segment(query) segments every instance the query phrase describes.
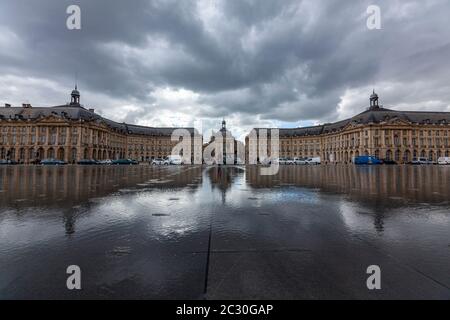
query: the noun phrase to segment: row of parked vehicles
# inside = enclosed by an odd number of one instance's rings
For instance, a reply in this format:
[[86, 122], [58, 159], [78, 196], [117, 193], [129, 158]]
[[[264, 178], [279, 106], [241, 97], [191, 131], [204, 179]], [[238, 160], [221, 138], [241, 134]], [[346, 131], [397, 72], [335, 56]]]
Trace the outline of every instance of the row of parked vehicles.
[[[138, 163], [137, 161], [130, 159], [105, 160], [83, 159], [78, 161], [77, 160], [76, 164], [81, 165], [137, 165]], [[41, 166], [42, 165], [65, 165], [68, 163], [66, 162], [61, 160], [55, 159], [45, 159], [40, 161]]]
[[152, 165], [167, 165], [165, 166], [172, 165], [182, 165], [183, 163], [182, 157], [181, 156], [173, 155], [165, 158], [157, 158], [153, 159], [150, 163]]
[[[76, 162], [76, 164], [81, 165], [138, 165], [139, 163], [138, 161], [131, 159], [122, 159], [112, 160], [108, 159], [104, 160], [84, 159]], [[150, 165], [179, 165], [183, 164], [181, 156], [170, 156], [167, 158], [156, 158], [150, 161]], [[55, 159], [45, 159], [39, 162], [42, 165], [65, 165], [68, 163], [61, 160]]]
[[[372, 164], [376, 165], [379, 164], [396, 164], [398, 163], [393, 160], [386, 160], [388, 159], [383, 160], [378, 158], [374, 156], [361, 156], [357, 157], [354, 157], [352, 162], [357, 165]], [[417, 157], [419, 158], [415, 158], [408, 164], [419, 165], [430, 165], [434, 164], [445, 165], [450, 165], [450, 157], [440, 157], [437, 162], [432, 161], [425, 157]]]
[[259, 162], [264, 165], [268, 165], [277, 163], [281, 165], [320, 165], [321, 161], [320, 157], [314, 157], [312, 158], [268, 158], [261, 161]]
[[[320, 157], [315, 157], [311, 158], [268, 158], [261, 161], [261, 164], [266, 165], [277, 163], [281, 165], [320, 165], [321, 161]], [[75, 164], [82, 165], [139, 165], [138, 161], [131, 159], [104, 160], [85, 159], [78, 161]], [[383, 164], [394, 165], [398, 163], [396, 161], [384, 159], [380, 159], [374, 156], [360, 156], [352, 158], [352, 163], [359, 165], [374, 165]], [[181, 156], [170, 156], [165, 158], [155, 158], [150, 161], [150, 165], [183, 165], [183, 160]], [[435, 162], [425, 157], [418, 157], [420, 158], [415, 158], [408, 164], [419, 165], [429, 165], [433, 164], [446, 165], [450, 165], [450, 157], [441, 157]], [[35, 164], [48, 165], [66, 165], [68, 162], [56, 159], [45, 159]], [[18, 164], [15, 160], [0, 160], [0, 165], [14, 165]]]

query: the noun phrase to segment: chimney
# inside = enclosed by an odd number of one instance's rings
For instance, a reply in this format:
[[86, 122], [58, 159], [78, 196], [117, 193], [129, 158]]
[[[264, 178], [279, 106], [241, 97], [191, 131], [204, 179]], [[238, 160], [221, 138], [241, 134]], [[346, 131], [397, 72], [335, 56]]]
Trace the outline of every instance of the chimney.
[[11, 106], [11, 104], [5, 103], [5, 108], [10, 108]]
[[31, 104], [27, 103], [23, 103], [22, 106], [24, 108], [31, 108]]
[[87, 110], [91, 111], [90, 112], [94, 113], [95, 111], [95, 109], [91, 108]]

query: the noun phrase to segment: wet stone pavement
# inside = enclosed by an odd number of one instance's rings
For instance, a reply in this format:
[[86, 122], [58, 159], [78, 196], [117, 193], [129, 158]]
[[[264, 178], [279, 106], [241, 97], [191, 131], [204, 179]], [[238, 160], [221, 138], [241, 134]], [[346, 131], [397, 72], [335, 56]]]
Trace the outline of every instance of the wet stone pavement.
[[[203, 167], [199, 166], [171, 167], [139, 166], [107, 166], [80, 167], [0, 166], [0, 299], [114, 299], [118, 298], [143, 299], [450, 299], [450, 167], [428, 166], [282, 166], [277, 176], [260, 176], [258, 166]], [[82, 273], [82, 291], [71, 291], [66, 288], [66, 268], [70, 265], [79, 265]], [[368, 265], [378, 265], [381, 269], [381, 290], [367, 290]]]

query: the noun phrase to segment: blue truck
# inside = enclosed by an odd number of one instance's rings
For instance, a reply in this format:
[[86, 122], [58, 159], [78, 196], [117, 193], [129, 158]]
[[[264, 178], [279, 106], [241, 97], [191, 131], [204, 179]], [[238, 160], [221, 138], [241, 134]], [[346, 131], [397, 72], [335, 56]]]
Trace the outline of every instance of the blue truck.
[[380, 164], [384, 163], [381, 160], [374, 156], [359, 156], [354, 158], [354, 164], [359, 165], [373, 165]]

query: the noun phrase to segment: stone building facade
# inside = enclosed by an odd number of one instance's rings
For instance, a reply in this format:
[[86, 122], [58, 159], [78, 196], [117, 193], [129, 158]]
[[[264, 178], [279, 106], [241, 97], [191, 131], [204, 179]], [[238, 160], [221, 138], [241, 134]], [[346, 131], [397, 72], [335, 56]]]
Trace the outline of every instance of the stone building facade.
[[[350, 163], [355, 156], [364, 155], [373, 155], [383, 159], [393, 160], [399, 163], [406, 163], [417, 157], [425, 157], [434, 161], [443, 156], [450, 156], [450, 112], [434, 112], [400, 111], [385, 108], [379, 105], [379, 97], [374, 91], [370, 98], [370, 107], [365, 111], [351, 118], [336, 122], [316, 126], [288, 129], [279, 129], [279, 156], [291, 158], [298, 157], [321, 157], [323, 163]], [[250, 151], [258, 152], [256, 139], [258, 136], [261, 128], [254, 129], [255, 135], [249, 134], [246, 138], [246, 160]], [[266, 153], [270, 156], [270, 142]]]
[[177, 141], [171, 141], [172, 132], [177, 129], [185, 129], [191, 136], [191, 158], [194, 159], [194, 140], [200, 147], [198, 152], [201, 154], [202, 136], [192, 128], [155, 128], [115, 122], [105, 118], [96, 113], [94, 109], [87, 109], [80, 104], [80, 94], [76, 87], [71, 94], [71, 100], [69, 104], [51, 107], [33, 107], [27, 103], [19, 107], [12, 107], [7, 104], [0, 109], [0, 159], [14, 160], [20, 163], [31, 163], [48, 158], [53, 158], [73, 163], [82, 159], [94, 159], [98, 160], [128, 158], [147, 162], [153, 158], [169, 156]]
[[[223, 164], [231, 164], [238, 163], [243, 160], [244, 146], [242, 142], [238, 141], [226, 127], [226, 122], [224, 119], [222, 122], [221, 129], [216, 132], [212, 132], [211, 140], [203, 145], [204, 153], [204, 162], [208, 164], [212, 163]], [[208, 149], [212, 150], [211, 154], [210, 154], [204, 150], [210, 151]]]

